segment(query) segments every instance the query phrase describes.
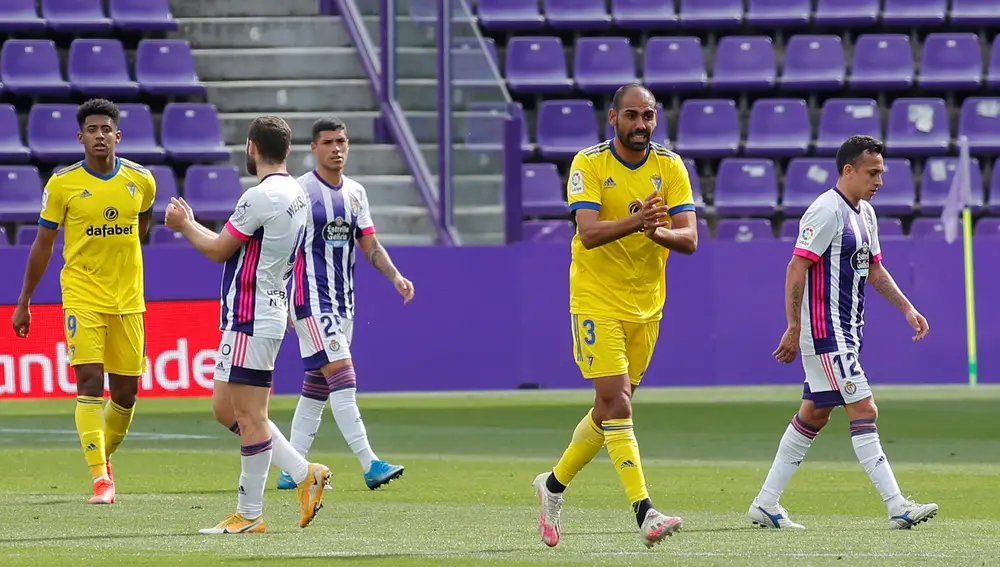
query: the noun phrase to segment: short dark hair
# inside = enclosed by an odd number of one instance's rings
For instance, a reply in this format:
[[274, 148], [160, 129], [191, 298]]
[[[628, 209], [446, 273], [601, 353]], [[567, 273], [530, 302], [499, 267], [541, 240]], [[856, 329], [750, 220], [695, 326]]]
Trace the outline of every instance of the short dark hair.
[[117, 106], [111, 101], [104, 99], [91, 99], [80, 105], [77, 111], [77, 117], [78, 126], [82, 129], [87, 118], [91, 116], [105, 116], [111, 119], [117, 129], [120, 118], [120, 112]]
[[255, 145], [260, 156], [261, 161], [272, 164], [279, 164], [285, 162], [290, 148], [292, 136], [291, 128], [285, 120], [276, 116], [262, 116], [255, 119], [250, 126], [248, 137]]
[[880, 155], [884, 153], [884, 143], [876, 138], [865, 135], [857, 135], [849, 138], [841, 145], [836, 155], [836, 164], [838, 175], [843, 175], [845, 166], [849, 164], [854, 165], [865, 154], [871, 154]]
[[312, 127], [312, 141], [315, 142], [319, 139], [320, 133], [326, 131], [333, 131], [346, 130], [346, 124], [340, 119], [336, 117], [325, 117], [315, 121]]
[[650, 90], [640, 83], [632, 82], [633, 83], [628, 83], [620, 87], [615, 93], [613, 99], [613, 108], [616, 112], [620, 111], [623, 97], [633, 90], [637, 89], [641, 89], [647, 92], [655, 100]]

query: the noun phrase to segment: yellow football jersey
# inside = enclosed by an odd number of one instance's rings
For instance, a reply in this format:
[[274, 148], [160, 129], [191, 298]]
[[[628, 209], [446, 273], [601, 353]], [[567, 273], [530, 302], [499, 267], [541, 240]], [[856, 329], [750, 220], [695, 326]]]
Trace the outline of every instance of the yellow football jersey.
[[118, 157], [114, 170], [107, 177], [93, 172], [82, 161], [54, 173], [47, 182], [43, 195], [39, 224], [56, 230], [61, 224], [65, 229], [64, 264], [61, 276], [63, 307], [112, 314], [145, 312], [143, 263], [138, 226], [138, 215], [149, 210], [154, 202], [156, 188], [152, 172], [137, 164]]
[[[572, 261], [570, 271], [570, 308], [572, 313], [608, 317], [631, 322], [647, 322], [661, 319], [666, 296], [665, 268], [668, 250], [650, 240], [640, 232], [587, 251], [577, 233], [572, 242]], [[654, 190], [660, 194], [671, 215], [695, 209], [688, 171], [680, 157], [659, 144], [651, 144], [645, 158], [638, 163], [628, 163], [618, 156], [610, 140], [580, 151], [574, 158], [567, 187], [568, 202], [571, 210], [588, 209], [599, 211], [599, 220], [606, 221], [623, 219], [637, 211], [636, 199], [645, 200]]]

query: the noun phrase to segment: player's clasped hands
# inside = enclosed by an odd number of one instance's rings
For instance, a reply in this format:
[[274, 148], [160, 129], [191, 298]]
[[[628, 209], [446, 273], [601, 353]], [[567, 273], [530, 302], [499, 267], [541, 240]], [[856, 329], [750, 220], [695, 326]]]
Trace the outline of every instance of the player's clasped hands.
[[639, 213], [642, 220], [643, 232], [648, 235], [660, 227], [665, 227], [669, 225], [670, 221], [667, 215], [668, 207], [662, 204], [662, 198], [658, 192], [654, 191], [643, 201], [636, 200], [636, 204], [640, 207]]
[[172, 197], [166, 209], [165, 221], [165, 225], [175, 231], [181, 230], [186, 223], [194, 220], [194, 215], [193, 210], [186, 202], [183, 198], [176, 198]]

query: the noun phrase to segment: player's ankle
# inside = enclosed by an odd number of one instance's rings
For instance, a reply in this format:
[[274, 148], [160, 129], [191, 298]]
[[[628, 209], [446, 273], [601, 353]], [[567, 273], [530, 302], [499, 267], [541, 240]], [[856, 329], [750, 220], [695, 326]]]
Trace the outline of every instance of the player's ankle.
[[546, 480], [546, 488], [549, 492], [558, 494], [562, 493], [566, 490], [567, 486], [562, 483], [556, 478], [554, 473], [550, 473]]
[[631, 504], [639, 526], [641, 528], [649, 511], [654, 508], [649, 497]]
[[894, 496], [889, 498], [885, 503], [888, 511], [891, 515], [895, 515], [902, 510], [907, 502], [905, 498], [900, 493]]

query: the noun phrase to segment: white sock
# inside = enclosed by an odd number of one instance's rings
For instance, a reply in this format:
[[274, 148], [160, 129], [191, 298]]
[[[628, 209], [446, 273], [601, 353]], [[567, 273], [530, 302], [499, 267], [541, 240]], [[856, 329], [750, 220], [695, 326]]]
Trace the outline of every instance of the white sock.
[[269, 426], [272, 433], [273, 459], [274, 464], [283, 471], [289, 474], [296, 484], [300, 484], [308, 477], [309, 471], [309, 464], [307, 460], [294, 449], [274, 423], [268, 419]]
[[[356, 388], [352, 387], [340, 389], [331, 388], [330, 400], [332, 413], [339, 428], [345, 440], [358, 459], [364, 473], [369, 472], [372, 461], [379, 459], [372, 450], [367, 437], [367, 432], [356, 401]], [[347, 367], [342, 370], [349, 370], [352, 383], [354, 375], [353, 367]], [[328, 377], [328, 382], [335, 376]]]
[[326, 397], [319, 400], [301, 395], [292, 420], [290, 444], [304, 458], [308, 453], [319, 429], [322, 419], [323, 412], [326, 404]]
[[894, 514], [905, 502], [890, 465], [882, 449], [874, 418], [851, 421], [850, 426], [853, 446], [858, 459], [885, 503], [890, 514]]
[[262, 515], [264, 490], [272, 457], [272, 440], [269, 439], [261, 443], [241, 447], [241, 473], [239, 481], [237, 512], [247, 519], [256, 519]]
[[783, 491], [799, 467], [812, 443], [819, 431], [802, 421], [796, 414], [784, 432], [771, 468], [757, 497], [758, 504], [765, 507], [776, 505]]

